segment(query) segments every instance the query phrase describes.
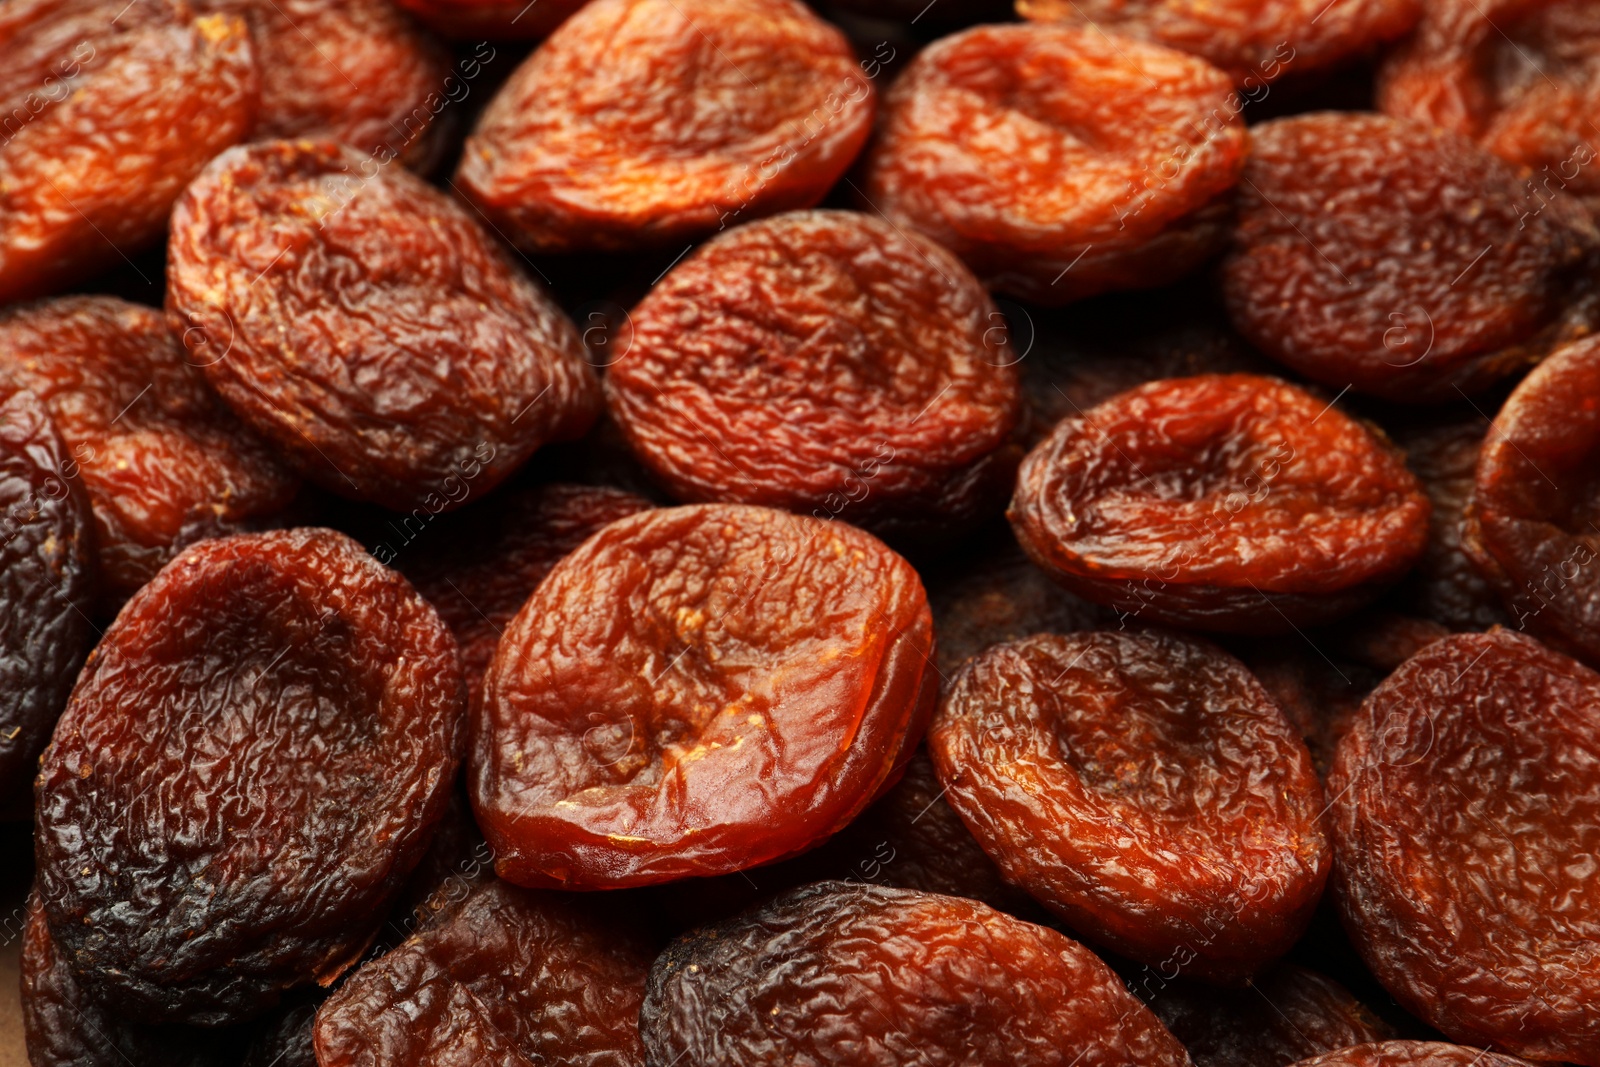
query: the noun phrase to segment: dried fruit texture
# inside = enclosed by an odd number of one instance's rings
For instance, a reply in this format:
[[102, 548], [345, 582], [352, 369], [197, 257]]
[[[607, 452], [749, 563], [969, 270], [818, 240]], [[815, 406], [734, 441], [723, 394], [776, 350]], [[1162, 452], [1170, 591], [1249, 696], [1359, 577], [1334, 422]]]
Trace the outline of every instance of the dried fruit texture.
[[1130, 617], [1222, 631], [1273, 632], [1337, 618], [1370, 599], [1408, 570], [1426, 546], [1430, 505], [1395, 447], [1320, 398], [1275, 379], [1235, 373], [1159, 381], [1125, 392], [1076, 417], [1066, 418], [1025, 458], [1009, 516], [1023, 549], [1068, 589]]
[[826, 881], [794, 891], [757, 910], [688, 935], [669, 948], [652, 967], [640, 1023], [651, 1067], [683, 1062], [712, 1067], [813, 1063], [852, 1067], [897, 1063], [982, 1067], [1078, 1064], [1082, 1067], [1187, 1067], [1189, 1059], [1176, 1041], [1090, 950], [1049, 929], [1024, 922], [971, 900], [887, 887]]
[[398, 5], [408, 11], [435, 32], [447, 37], [470, 41], [538, 39], [546, 36], [585, 4], [588, 0], [509, 0], [397, 0]]
[[88, 500], [76, 476], [78, 472], [42, 405], [31, 393], [6, 387], [0, 391], [0, 801], [23, 793], [58, 716], [66, 704], [74, 676], [92, 644], [93, 536]]
[[1347, 930], [1371, 970], [1404, 1007], [1455, 1040], [1594, 1067], [1600, 1060], [1600, 876], [1580, 859], [1600, 848], [1600, 675], [1528, 637], [1499, 629], [1486, 634], [1456, 635], [1426, 646], [1372, 694], [1341, 743], [1329, 783], [1338, 867], [1335, 892]]
[[1484, 575], [1497, 587], [1516, 624], [1560, 648], [1600, 665], [1600, 477], [1600, 337], [1564, 347], [1521, 382], [1497, 415], [1479, 457], [1474, 493], [1463, 526], [1463, 543]]
[[1350, 62], [1409, 32], [1421, 16], [1421, 0], [1342, 0], [1330, 6], [1325, 0], [1283, 0], [1265, 5], [1257, 0], [1226, 0], [1221, 4], [1197, 0], [1016, 0], [1017, 13], [1029, 20], [1093, 26], [1108, 33], [1136, 37], [1200, 56], [1226, 71], [1239, 87], [1254, 94], [1290, 72], [1297, 75], [1326, 70]]
[[435, 1067], [465, 1063], [558, 1063], [584, 1067], [639, 1067], [644, 1061], [637, 1021], [653, 950], [648, 941], [619, 923], [596, 898], [583, 900], [491, 882], [476, 891], [446, 922], [360, 969], [319, 1009], [315, 1026], [316, 1061], [323, 1067]]
[[995, 647], [968, 663], [950, 686], [929, 733], [928, 746], [948, 801], [1007, 877], [1059, 913], [1085, 937], [1153, 967], [1216, 980], [1241, 981], [1287, 950], [1302, 932], [1320, 896], [1332, 860], [1322, 822], [1323, 796], [1305, 744], [1245, 666], [1215, 647], [1174, 633], [1041, 635]]
[[869, 535], [846, 525], [741, 505], [702, 505], [649, 510], [611, 523], [556, 565], [508, 627], [485, 679], [484, 698], [476, 714], [469, 780], [475, 815], [495, 853], [498, 874], [522, 885], [576, 888], [612, 888], [727, 873], [801, 852], [842, 828], [876, 796], [910, 757], [936, 698], [931, 619], [921, 582], [910, 565]]
[[690, 241], [748, 219], [816, 204], [841, 176], [870, 135], [876, 93], [843, 35], [796, 0], [592, 0], [554, 32], [498, 92], [468, 140], [454, 184], [521, 248], [541, 252], [620, 250]]
[[1332, 1052], [1302, 1061], [1297, 1067], [1530, 1067], [1525, 1061], [1480, 1049], [1435, 1042], [1409, 1041], [1389, 1041], [1366, 1044]]
[[759, 504], [845, 520], [901, 543], [924, 542], [999, 509], [1019, 455], [1008, 442], [1021, 410], [1013, 355], [998, 324], [1004, 321], [976, 279], [949, 253], [873, 217], [852, 211], [797, 212], [739, 227], [707, 244], [668, 274], [632, 312], [634, 348], [609, 370], [606, 381], [609, 408], [642, 462], [681, 500]]
[[224, 15], [195, 16], [182, 0], [153, 0], [128, 7], [117, 0], [15, 0], [0, 16], [0, 179], [0, 303], [44, 295], [129, 261], [127, 257], [161, 240], [174, 199], [212, 156], [249, 134], [256, 117], [258, 78], [248, 32], [242, 20]]
[[1563, 315], [1600, 237], [1586, 211], [1574, 202], [1528, 218], [1521, 207], [1521, 182], [1515, 170], [1457, 134], [1389, 116], [1327, 112], [1275, 120], [1253, 128], [1251, 156], [1241, 187], [1233, 247], [1223, 266], [1224, 295], [1238, 331], [1265, 353], [1317, 381], [1405, 403], [1458, 399], [1536, 361], [1564, 337], [1588, 331], [1590, 313]]
[[219, 402], [157, 311], [112, 297], [73, 296], [31, 305], [0, 316], [0, 371], [41, 397], [74, 459], [93, 506], [102, 601], [112, 608], [154, 576], [178, 551], [197, 540], [238, 532], [273, 520], [293, 499], [299, 482], [277, 462], [266, 446]]
[[289, 988], [333, 981], [358, 959], [427, 844], [455, 773], [464, 694], [454, 643], [435, 613], [400, 576], [376, 563], [355, 542], [330, 530], [302, 529], [207, 540], [187, 549], [129, 601], [87, 664], [44, 758], [36, 791], [38, 879], [53, 933], [81, 982], [116, 1011], [144, 1019], [216, 1025], [262, 1014]]
[[1224, 199], [1243, 167], [1246, 141], [1227, 76], [1200, 59], [1154, 45], [1064, 25], [981, 26], [940, 40], [921, 52], [890, 89], [865, 172], [864, 198], [898, 226], [926, 233], [957, 254], [992, 288], [1055, 305], [1108, 290], [1160, 286], [1185, 275], [1224, 246], [1230, 214]]
[[457, 203], [397, 166], [383, 168], [354, 150], [329, 143], [271, 142], [235, 148], [218, 157], [188, 189], [174, 210], [167, 282], [168, 317], [221, 397], [307, 478], [334, 492], [393, 508], [437, 514], [491, 489], [545, 442], [580, 437], [599, 411], [601, 396], [575, 327]]

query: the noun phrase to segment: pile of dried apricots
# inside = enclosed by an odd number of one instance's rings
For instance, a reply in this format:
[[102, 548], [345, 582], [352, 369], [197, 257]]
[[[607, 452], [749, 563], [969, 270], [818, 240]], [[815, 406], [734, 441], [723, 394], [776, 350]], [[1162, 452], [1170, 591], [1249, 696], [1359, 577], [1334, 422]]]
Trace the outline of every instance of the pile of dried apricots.
[[1591, 0], [449, 0], [445, 0], [0, 0], [0, 803], [18, 907], [0, 935], [21, 957], [21, 1012], [32, 1067], [1499, 1067], [1540, 1062], [1600, 1067], [1600, 5]]

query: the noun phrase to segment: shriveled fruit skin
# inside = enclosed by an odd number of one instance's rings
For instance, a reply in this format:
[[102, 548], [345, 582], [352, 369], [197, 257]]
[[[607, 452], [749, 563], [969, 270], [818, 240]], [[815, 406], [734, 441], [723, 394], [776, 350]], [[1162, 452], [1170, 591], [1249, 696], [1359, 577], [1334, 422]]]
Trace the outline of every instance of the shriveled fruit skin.
[[711, 1067], [823, 1063], [846, 1067], [901, 1063], [982, 1067], [1078, 1064], [1082, 1067], [1188, 1067], [1189, 1059], [1177, 1042], [1091, 951], [1054, 931], [1007, 916], [974, 901], [911, 890], [825, 881], [793, 891], [758, 909], [688, 935], [673, 944], [652, 966], [640, 1022], [650, 1067], [682, 1062]]
[[1525, 1061], [1485, 1050], [1437, 1042], [1399, 1040], [1365, 1044], [1331, 1052], [1301, 1061], [1296, 1067], [1530, 1067]]
[[864, 809], [912, 754], [937, 697], [931, 619], [922, 584], [909, 564], [871, 536], [846, 525], [743, 505], [697, 505], [646, 511], [611, 523], [556, 565], [508, 627], [487, 673], [482, 704], [475, 712], [469, 783], [474, 809], [504, 879], [537, 887], [614, 888], [725, 873], [783, 858], [823, 841]]
[[495, 880], [478, 889], [443, 923], [357, 971], [319, 1010], [314, 1028], [317, 1062], [323, 1067], [433, 1067], [469, 1063], [558, 1063], [582, 1067], [636, 1067], [644, 1062], [637, 1020], [653, 950], [647, 940], [621, 923], [599, 898], [579, 898], [523, 889]]
[[260, 1015], [295, 987], [331, 983], [359, 958], [428, 842], [457, 766], [464, 694], [454, 642], [434, 612], [399, 575], [377, 564], [353, 540], [329, 530], [298, 529], [207, 540], [187, 549], [129, 601], [87, 663], [44, 758], [36, 787], [38, 880], [53, 934], [84, 987], [114, 1010], [143, 1019], [217, 1025]]
[[1496, 417], [1478, 459], [1475, 487], [1463, 521], [1462, 543], [1480, 571], [1498, 591], [1517, 628], [1531, 632], [1556, 647], [1600, 666], [1600, 472], [1600, 338], [1591, 338], [1560, 349], [1519, 384]]
[[213, 155], [248, 135], [256, 119], [258, 76], [248, 32], [242, 20], [226, 15], [196, 15], [183, 0], [152, 0], [128, 7], [116, 0], [13, 0], [0, 11], [0, 147], [0, 303], [45, 295], [130, 261], [126, 258], [159, 241], [175, 198]]
[[691, 242], [734, 224], [819, 202], [850, 165], [871, 132], [876, 100], [872, 81], [858, 66], [846, 37], [796, 0], [592, 0], [553, 32], [495, 96], [468, 140], [453, 184], [522, 249], [541, 252], [614, 251]]
[[1600, 877], [1576, 859], [1600, 849], [1600, 674], [1515, 632], [1497, 629], [1485, 634], [1455, 635], [1425, 647], [1373, 693], [1340, 745], [1329, 784], [1337, 862], [1335, 893], [1348, 934], [1372, 971], [1405, 1008], [1455, 1040], [1594, 1067], [1600, 1060]]
[[154, 576], [177, 552], [196, 540], [240, 532], [272, 520], [293, 500], [299, 481], [279, 464], [265, 444], [218, 401], [180, 343], [169, 333], [161, 312], [108, 296], [69, 296], [21, 307], [0, 316], [0, 371], [38, 395], [50, 412], [72, 456], [93, 506], [102, 601], [112, 608]]
[[87, 497], [77, 477], [77, 470], [44, 409], [34, 395], [7, 385], [0, 389], [0, 801], [22, 795], [36, 768], [35, 762], [67, 700], [74, 677], [95, 639], [90, 619], [94, 588], [93, 528]]
[[1007, 877], [1060, 914], [1083, 936], [1141, 962], [1216, 980], [1240, 982], [1288, 949], [1303, 930], [1321, 894], [1332, 861], [1322, 817], [1323, 795], [1304, 742], [1244, 665], [1214, 646], [1174, 633], [1096, 633], [1036, 636], [994, 647], [969, 662], [947, 690], [927, 743], [948, 801]]
[[1047, 304], [1063, 303], [1110, 289], [1159, 287], [1188, 273], [1224, 247], [1231, 215], [1225, 198], [1244, 166], [1246, 139], [1227, 76], [1202, 60], [1156, 45], [1067, 26], [1026, 24], [976, 27], [944, 38], [918, 54], [886, 95], [882, 118], [865, 166], [863, 199], [899, 227], [923, 231], [962, 258], [991, 288]]
[[383, 167], [350, 148], [326, 142], [275, 141], [238, 147], [220, 155], [187, 190], [174, 209], [167, 278], [167, 314], [213, 387], [244, 421], [270, 441], [303, 476], [331, 491], [399, 510], [444, 511], [492, 488], [544, 443], [581, 437], [601, 408], [600, 390], [574, 326], [460, 205], [399, 167]]
[[446, 37], [465, 40], [514, 40], [543, 38], [584, 5], [588, 0], [540, 0], [536, 3], [518, 0], [398, 0], [398, 4], [434, 31]]
[[1252, 129], [1252, 153], [1240, 186], [1238, 227], [1222, 271], [1226, 306], [1239, 332], [1269, 356], [1334, 389], [1349, 387], [1402, 403], [1445, 401], [1483, 388], [1540, 359], [1563, 338], [1589, 331], [1592, 309], [1573, 318], [1565, 314], [1600, 242], [1593, 220], [1576, 201], [1527, 219], [1519, 203], [1521, 183], [1515, 170], [1459, 135], [1408, 120], [1368, 114], [1325, 112], [1275, 120]]
[[977, 280], [949, 253], [876, 217], [845, 211], [795, 212], [739, 227], [710, 242], [671, 271], [632, 312], [633, 348], [605, 377], [609, 408], [637, 456], [677, 498], [688, 501], [729, 501], [789, 509], [868, 528], [897, 543], [930, 540], [999, 510], [1021, 451], [1010, 440], [1022, 407], [1013, 356], [998, 312]]
[[1064, 419], [1022, 462], [1009, 516], [1019, 541], [1031, 558], [1075, 594], [1115, 608], [1121, 617], [1230, 632], [1269, 633], [1329, 621], [1367, 602], [1408, 571], [1426, 546], [1430, 505], [1395, 446], [1322, 399], [1274, 378], [1231, 373], [1156, 381], [1123, 393], [1077, 416]]

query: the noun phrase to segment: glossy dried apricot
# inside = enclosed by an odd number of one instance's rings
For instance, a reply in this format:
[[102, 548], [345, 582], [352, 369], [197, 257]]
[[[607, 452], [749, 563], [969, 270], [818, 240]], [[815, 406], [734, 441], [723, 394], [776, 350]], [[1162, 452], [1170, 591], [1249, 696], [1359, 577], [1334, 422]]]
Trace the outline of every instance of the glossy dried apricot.
[[1525, 1061], [1477, 1048], [1472, 1048], [1438, 1042], [1414, 1041], [1390, 1041], [1365, 1044], [1331, 1052], [1301, 1061], [1293, 1067], [1531, 1067]]
[[36, 788], [38, 880], [53, 934], [81, 983], [113, 1010], [145, 1020], [220, 1024], [262, 1014], [295, 987], [330, 983], [359, 959], [424, 848], [444, 806], [457, 763], [464, 693], [454, 642], [434, 612], [399, 575], [377, 564], [353, 540], [329, 530], [300, 529], [205, 540], [182, 553], [128, 602], [84, 669], [44, 758]]
[[1270, 632], [1336, 618], [1369, 600], [1407, 571], [1423, 551], [1430, 505], [1395, 447], [1327, 402], [1273, 378], [1234, 374], [1159, 381], [1125, 392], [1076, 417], [1065, 418], [1023, 461], [1009, 516], [1021, 544], [1032, 558], [1072, 592], [1116, 608], [1120, 616], [1223, 631]]
[[534, 252], [621, 250], [696, 240], [731, 224], [818, 202], [849, 166], [871, 132], [876, 93], [843, 35], [796, 0], [592, 0], [557, 29], [512, 76], [491, 102], [470, 136], [454, 183], [515, 245]]
[[1481, 389], [1538, 360], [1567, 334], [1585, 332], [1592, 323], [1567, 321], [1565, 314], [1600, 238], [1587, 212], [1573, 204], [1526, 220], [1519, 205], [1520, 181], [1514, 169], [1457, 134], [1381, 115], [1328, 112], [1275, 120], [1253, 128], [1251, 156], [1240, 187], [1238, 226], [1222, 274], [1229, 313], [1240, 332], [1267, 355], [1334, 389], [1349, 387], [1403, 403], [1447, 400]]
[[863, 197], [897, 226], [924, 232], [961, 257], [991, 288], [1055, 305], [1112, 289], [1159, 287], [1188, 273], [1224, 246], [1230, 216], [1225, 197], [1244, 165], [1245, 135], [1227, 76], [1202, 60], [1163, 47], [1062, 25], [982, 26], [941, 39], [917, 55], [886, 96], [883, 116], [866, 164]]
[[732, 872], [802, 851], [841, 829], [877, 795], [911, 755], [936, 698], [931, 621], [922, 584], [912, 567], [874, 538], [847, 525], [741, 505], [695, 505], [651, 510], [613, 522], [556, 565], [508, 627], [487, 673], [482, 704], [476, 713], [469, 779], [474, 809], [503, 877], [523, 885], [574, 888], [611, 888]]
[[1218, 980], [1240, 981], [1290, 948], [1308, 923], [1332, 863], [1322, 821], [1323, 795], [1303, 741], [1245, 666], [1215, 647], [1174, 633], [1040, 635], [991, 648], [965, 665], [945, 694], [927, 741], [947, 799], [1007, 877], [1060, 914], [1084, 937], [1146, 964]]
[[237, 147], [219, 156], [188, 189], [173, 212], [167, 283], [168, 317], [214, 388], [244, 421], [270, 441], [303, 476], [334, 492], [394, 508], [439, 513], [491, 489], [544, 443], [581, 437], [600, 409], [600, 392], [574, 325], [459, 204], [397, 166], [383, 167], [352, 149], [328, 143], [278, 141]]
[[999, 509], [1019, 456], [1008, 442], [1021, 410], [1013, 356], [996, 321], [1003, 321], [981, 286], [951, 254], [876, 218], [851, 211], [795, 212], [739, 227], [711, 241], [674, 269], [632, 310], [633, 346], [606, 374], [607, 404], [637, 456], [677, 498], [689, 501], [728, 501], [779, 507], [862, 526], [898, 542], [926, 541]]
[[1346, 928], [1370, 969], [1404, 1007], [1455, 1040], [1501, 1048], [1527, 1057], [1600, 1065], [1600, 875], [1586, 858], [1600, 853], [1600, 674], [1510, 630], [1485, 634], [1455, 635], [1426, 646], [1374, 691], [1340, 744], [1330, 781], [1337, 866], [1335, 893]]

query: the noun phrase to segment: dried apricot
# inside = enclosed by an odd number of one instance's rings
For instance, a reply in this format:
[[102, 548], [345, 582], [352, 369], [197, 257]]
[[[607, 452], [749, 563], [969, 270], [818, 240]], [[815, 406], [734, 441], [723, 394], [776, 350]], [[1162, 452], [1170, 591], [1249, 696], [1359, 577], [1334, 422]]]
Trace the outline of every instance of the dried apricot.
[[113, 1010], [145, 1020], [222, 1024], [261, 1014], [294, 987], [330, 983], [359, 958], [423, 850], [444, 806], [457, 763], [464, 695], [454, 642], [434, 612], [400, 576], [376, 563], [355, 542], [331, 530], [299, 529], [206, 540], [184, 551], [128, 602], [88, 662], [45, 755], [36, 789], [38, 879], [53, 934], [81, 983]]
[[1263, 352], [1317, 381], [1407, 403], [1445, 400], [1478, 390], [1534, 362], [1568, 334], [1586, 332], [1592, 323], [1567, 321], [1576, 283], [1587, 274], [1600, 234], [1581, 206], [1524, 219], [1519, 203], [1520, 181], [1514, 169], [1457, 134], [1381, 115], [1328, 112], [1275, 120], [1252, 129], [1252, 152], [1240, 187], [1238, 227], [1222, 273], [1227, 306], [1237, 329]]
[[1183, 1048], [1092, 952], [1055, 931], [1016, 919], [974, 901], [911, 890], [826, 881], [793, 891], [756, 910], [690, 934], [673, 944], [652, 966], [640, 1022], [650, 1064], [692, 1063], [700, 1067], [763, 1067], [808, 1062], [854, 1067], [894, 1063], [983, 1067], [1077, 1064], [1081, 1067], [1189, 1067]]
[[845, 520], [899, 542], [928, 541], [1000, 508], [1019, 456], [1008, 440], [1019, 418], [1020, 401], [1010, 349], [995, 324], [1000, 315], [976, 279], [950, 254], [881, 220], [851, 211], [796, 212], [742, 226], [709, 242], [667, 275], [632, 312], [633, 348], [607, 372], [608, 406], [638, 457], [681, 500], [759, 504]]
[[1365, 1044], [1331, 1052], [1301, 1061], [1293, 1067], [1531, 1067], [1526, 1062], [1485, 1050], [1436, 1042], [1414, 1041], [1389, 1041]]
[[1072, 592], [1117, 609], [1119, 615], [1222, 631], [1269, 632], [1330, 620], [1364, 603], [1407, 572], [1426, 546], [1429, 503], [1395, 447], [1327, 402], [1276, 379], [1234, 373], [1157, 381], [1121, 394], [1082, 414], [1065, 419], [1023, 460], [1009, 516], [1020, 542], [1029, 555]]
[[731, 872], [801, 852], [842, 828], [878, 794], [911, 755], [936, 698], [930, 615], [921, 583], [912, 567], [874, 538], [847, 525], [743, 505], [698, 505], [645, 511], [611, 523], [556, 565], [508, 627], [486, 676], [482, 704], [476, 713], [469, 779], [475, 814], [495, 854], [500, 876], [525, 885], [578, 888], [619, 887]]
[[1347, 930], [1371, 970], [1404, 1007], [1455, 1040], [1594, 1067], [1600, 1058], [1600, 881], [1587, 858], [1600, 852], [1600, 674], [1521, 635], [1498, 628], [1486, 634], [1455, 635], [1428, 645], [1374, 690], [1340, 744], [1330, 780], [1337, 865], [1335, 892]]
[[876, 93], [843, 34], [796, 0], [592, 0], [559, 27], [494, 97], [467, 142], [454, 185], [518, 246], [534, 252], [621, 250], [696, 240], [736, 222], [817, 203], [850, 165], [871, 132]]
[[41, 398], [52, 415], [93, 503], [102, 601], [113, 607], [154, 576], [178, 551], [197, 540], [241, 531], [273, 520], [293, 499], [299, 482], [277, 462], [267, 447], [219, 402], [157, 311], [112, 297], [74, 296], [43, 302], [0, 315], [0, 370]]
[[1322, 823], [1323, 794], [1305, 745], [1261, 686], [1239, 662], [1213, 646], [1174, 633], [1040, 635], [992, 648], [967, 664], [950, 685], [929, 733], [928, 747], [949, 802], [1005, 875], [1064, 917], [1083, 937], [1147, 964], [1220, 980], [1242, 980], [1287, 950], [1302, 932], [1321, 893], [1332, 860]]
[[1188, 273], [1225, 246], [1230, 212], [1225, 198], [1244, 165], [1246, 141], [1227, 76], [1200, 59], [1141, 41], [1109, 37], [1093, 30], [1051, 25], [976, 26], [922, 50], [888, 92], [876, 139], [866, 159], [864, 200], [898, 226], [923, 231], [962, 258], [991, 288], [1054, 305], [1108, 290], [1160, 286]]
[[492, 488], [544, 443], [581, 437], [601, 407], [599, 387], [573, 323], [511, 261], [463, 207], [409, 173], [331, 143], [269, 142], [234, 148], [215, 159], [182, 196], [173, 214], [167, 285], [168, 315], [213, 387], [244, 421], [268, 439], [301, 474], [331, 491], [400, 510], [444, 511]]

